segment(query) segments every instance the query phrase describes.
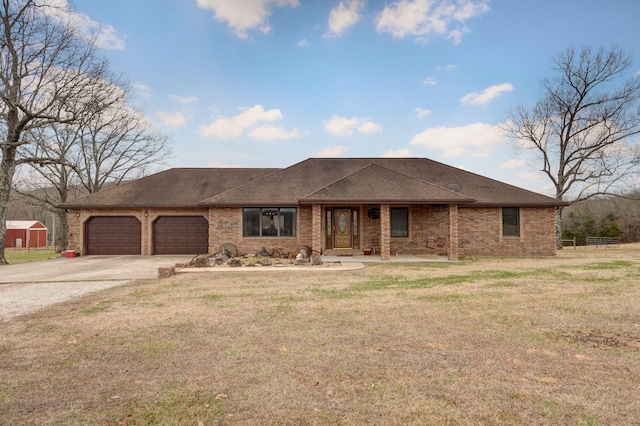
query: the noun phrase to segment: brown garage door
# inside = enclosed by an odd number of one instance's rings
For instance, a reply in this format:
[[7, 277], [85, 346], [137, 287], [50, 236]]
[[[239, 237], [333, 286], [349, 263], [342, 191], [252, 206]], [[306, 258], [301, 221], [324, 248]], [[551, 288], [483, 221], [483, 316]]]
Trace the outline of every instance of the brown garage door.
[[203, 216], [160, 216], [153, 224], [153, 253], [157, 255], [176, 254], [204, 254], [208, 253], [208, 222]]
[[141, 255], [141, 224], [138, 219], [132, 216], [96, 216], [88, 220], [85, 226], [85, 251], [87, 255]]

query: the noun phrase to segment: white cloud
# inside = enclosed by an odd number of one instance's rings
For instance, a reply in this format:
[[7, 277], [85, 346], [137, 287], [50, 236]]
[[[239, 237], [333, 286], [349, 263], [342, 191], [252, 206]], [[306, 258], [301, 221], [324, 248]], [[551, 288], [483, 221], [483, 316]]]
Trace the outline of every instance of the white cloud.
[[358, 124], [359, 120], [357, 117], [351, 118], [341, 117], [337, 115], [333, 115], [331, 119], [326, 122], [324, 127], [327, 132], [335, 135], [342, 136], [349, 136], [354, 133], [354, 129]]
[[438, 82], [438, 80], [431, 76], [429, 77], [427, 77], [424, 81], [423, 79], [423, 84], [429, 86], [435, 86]]
[[430, 128], [414, 136], [409, 145], [420, 145], [430, 149], [442, 151], [445, 158], [449, 158], [460, 157], [471, 153], [475, 157], [487, 157], [495, 147], [507, 145], [509, 141], [500, 125], [492, 125], [485, 123], [474, 123], [469, 125], [458, 127], [446, 127]]
[[337, 145], [335, 146], [330, 146], [320, 151], [317, 151], [312, 154], [312, 156], [317, 157], [336, 157], [341, 155], [348, 151], [348, 148], [343, 146]]
[[299, 0], [244, 0], [240, 1], [230, 0], [197, 0], [197, 5], [201, 8], [213, 11], [215, 19], [222, 22], [226, 22], [235, 35], [242, 39], [249, 39], [248, 31], [257, 28], [263, 33], [268, 33], [271, 29], [268, 19], [272, 12], [273, 8], [290, 6], [295, 7], [299, 6]]
[[137, 95], [143, 98], [150, 98], [152, 95], [152, 91], [151, 87], [147, 85], [140, 82], [135, 82], [133, 84], [132, 83], [134, 91], [138, 94]]
[[248, 136], [254, 139], [261, 140], [284, 140], [288, 139], [299, 138], [303, 136], [302, 132], [298, 129], [289, 131], [279, 126], [265, 125], [258, 126], [260, 123], [278, 121], [284, 117], [279, 109], [265, 110], [262, 105], [256, 105], [250, 108], [245, 108], [238, 114], [232, 117], [222, 117], [218, 118], [208, 125], [204, 126], [200, 126], [199, 133], [203, 136], [207, 136], [224, 139], [239, 137], [248, 132]]
[[480, 93], [476, 92], [472, 92], [466, 95], [459, 100], [462, 105], [486, 105], [490, 102], [498, 97], [505, 92], [510, 92], [514, 90], [514, 87], [509, 83], [502, 83], [504, 84], [494, 85], [489, 87], [485, 89]]
[[170, 95], [169, 98], [179, 103], [180, 104], [190, 105], [194, 105], [198, 103], [199, 99], [195, 96], [191, 96], [183, 97], [174, 95]]
[[347, 118], [336, 115], [333, 115], [327, 122], [326, 120], [324, 127], [327, 132], [339, 136], [352, 136], [356, 131], [369, 134], [382, 131], [382, 127], [376, 123], [364, 120], [358, 117]]
[[464, 27], [454, 29], [449, 32], [446, 38], [452, 41], [454, 45], [457, 45], [461, 43], [463, 38], [466, 34], [470, 33], [470, 31], [467, 26], [462, 26]]
[[419, 107], [416, 107], [414, 110], [416, 113], [418, 119], [420, 119], [424, 118], [428, 116], [432, 113], [432, 110], [428, 109], [424, 109]]
[[304, 38], [298, 42], [297, 45], [300, 48], [306, 48], [310, 46], [310, 45], [306, 38]]
[[358, 128], [358, 132], [362, 133], [369, 134], [377, 133], [382, 131], [382, 127], [379, 125], [373, 122], [369, 121], [362, 123]]
[[455, 64], [449, 64], [445, 66], [437, 66], [434, 68], [438, 71], [449, 71], [453, 70], [457, 68], [457, 65]]
[[358, 22], [360, 18], [360, 12], [365, 4], [365, 0], [341, 0], [337, 7], [334, 7], [330, 12], [328, 22], [329, 32], [325, 35], [328, 37], [340, 37], [344, 31]]
[[86, 14], [77, 12], [71, 9], [68, 0], [45, 0], [44, 2], [48, 7], [44, 8], [44, 13], [70, 25], [77, 30], [79, 35], [87, 39], [95, 41], [96, 46], [103, 49], [124, 50], [125, 46], [125, 38], [119, 36], [116, 29], [110, 25], [105, 25], [92, 19]]
[[515, 159], [511, 159], [499, 165], [499, 168], [504, 169], [513, 169], [522, 168], [526, 166], [527, 162], [524, 160]]
[[238, 164], [229, 164], [221, 162], [218, 160], [213, 160], [207, 164], [207, 167], [224, 168], [239, 168], [243, 167], [242, 165]]
[[299, 129], [295, 129], [291, 131], [287, 131], [281, 127], [272, 126], [268, 125], [263, 125], [253, 130], [248, 134], [253, 138], [259, 140], [284, 140], [289, 139], [298, 138], [302, 137], [302, 133]]
[[402, 149], [394, 150], [389, 150], [382, 154], [383, 159], [384, 158], [399, 158], [414, 157], [418, 157], [408, 148], [400, 148]]
[[173, 113], [169, 113], [161, 111], [158, 111], [157, 113], [163, 125], [167, 127], [180, 127], [186, 125], [187, 118], [185, 114], [181, 111]]
[[376, 28], [379, 33], [386, 32], [397, 38], [403, 38], [407, 36], [414, 36], [416, 40], [426, 42], [432, 36], [436, 35], [445, 36], [453, 40], [455, 44], [459, 43], [463, 35], [470, 31], [465, 27], [449, 29], [455, 22], [462, 24], [467, 20], [485, 13], [489, 10], [488, 0], [475, 1], [471, 0], [460, 0], [454, 3], [449, 0], [397, 0], [386, 5], [377, 17]]

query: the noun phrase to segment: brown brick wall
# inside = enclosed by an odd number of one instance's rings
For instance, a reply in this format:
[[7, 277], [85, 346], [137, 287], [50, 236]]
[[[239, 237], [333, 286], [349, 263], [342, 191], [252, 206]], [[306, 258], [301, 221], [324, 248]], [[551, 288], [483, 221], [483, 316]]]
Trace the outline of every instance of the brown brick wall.
[[461, 256], [555, 256], [555, 213], [554, 208], [520, 208], [520, 237], [502, 237], [501, 222], [501, 208], [459, 208], [459, 251]]
[[[263, 246], [269, 250], [276, 248], [286, 251], [294, 252], [305, 246], [311, 246], [315, 252], [318, 245], [323, 249], [325, 237], [323, 208], [311, 206], [298, 207], [297, 236], [289, 238], [242, 238], [242, 208], [213, 208], [208, 210], [163, 209], [104, 209], [70, 210], [68, 214], [69, 222], [69, 249], [84, 254], [84, 224], [91, 216], [135, 216], [142, 224], [142, 255], [152, 254], [152, 223], [159, 215], [202, 215], [209, 220], [209, 248], [211, 253], [217, 252], [221, 245], [228, 242], [234, 244], [244, 253], [258, 252]], [[501, 237], [501, 208], [459, 208], [458, 213], [459, 256], [555, 256], [555, 216], [553, 208], [520, 208], [521, 236], [516, 238]], [[387, 248], [398, 254], [429, 254], [450, 255], [455, 254], [455, 247], [449, 247], [449, 226], [456, 226], [449, 221], [449, 206], [409, 206], [409, 236], [405, 238], [389, 238]], [[380, 242], [382, 219], [372, 219], [367, 216], [368, 209], [379, 205], [365, 205], [359, 212], [359, 238], [363, 247], [371, 247], [374, 241]], [[390, 232], [388, 225], [383, 228], [388, 236]]]
[[409, 233], [408, 237], [391, 237], [391, 251], [398, 254], [433, 254], [446, 255], [448, 246], [449, 223], [447, 206], [409, 206]]
[[312, 246], [312, 207], [298, 207], [297, 226], [297, 237], [266, 238], [258, 237], [242, 238], [242, 217], [243, 209], [239, 207], [229, 207], [227, 208], [211, 208], [209, 214], [209, 243], [210, 253], [216, 253], [222, 244], [231, 243], [235, 245], [242, 254], [258, 253], [263, 247], [269, 250], [278, 249], [287, 252], [297, 252], [302, 246]]

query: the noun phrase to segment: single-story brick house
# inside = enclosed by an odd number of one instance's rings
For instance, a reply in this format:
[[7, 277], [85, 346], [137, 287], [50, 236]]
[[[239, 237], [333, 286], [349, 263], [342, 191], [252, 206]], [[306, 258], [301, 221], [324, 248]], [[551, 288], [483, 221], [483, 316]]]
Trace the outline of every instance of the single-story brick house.
[[360, 253], [368, 247], [386, 260], [392, 254], [440, 254], [456, 260], [461, 256], [555, 256], [555, 208], [566, 204], [551, 198], [425, 158], [311, 158], [283, 169], [175, 168], [120, 185], [64, 204], [69, 213], [70, 249], [83, 254], [137, 254], [146, 255], [215, 253], [224, 243], [232, 243], [243, 253], [255, 253], [263, 248], [295, 251], [307, 245], [315, 253]]

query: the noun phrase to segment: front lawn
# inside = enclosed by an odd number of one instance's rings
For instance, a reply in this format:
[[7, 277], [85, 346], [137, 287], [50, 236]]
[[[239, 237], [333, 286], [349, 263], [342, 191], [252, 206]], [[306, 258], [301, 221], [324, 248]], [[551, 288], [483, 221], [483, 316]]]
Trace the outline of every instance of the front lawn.
[[640, 251], [637, 247], [566, 249], [553, 259], [480, 259], [444, 264], [375, 264], [358, 271], [338, 272], [288, 271], [264, 273], [257, 269], [218, 273], [185, 274], [162, 280], [144, 280], [66, 302], [0, 324], [0, 417], [5, 424], [204, 424], [349, 424], [466, 424], [578, 424], [599, 425], [640, 424]]
[[7, 261], [11, 264], [15, 264], [24, 263], [42, 260], [54, 257], [60, 256], [60, 254], [55, 252], [55, 250], [51, 249], [33, 249], [28, 251], [25, 249], [16, 250], [18, 249], [6, 249], [5, 254]]

